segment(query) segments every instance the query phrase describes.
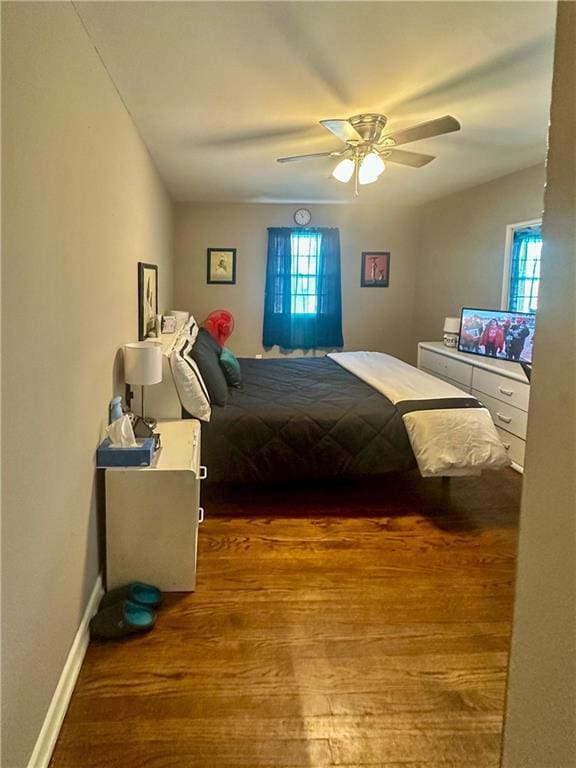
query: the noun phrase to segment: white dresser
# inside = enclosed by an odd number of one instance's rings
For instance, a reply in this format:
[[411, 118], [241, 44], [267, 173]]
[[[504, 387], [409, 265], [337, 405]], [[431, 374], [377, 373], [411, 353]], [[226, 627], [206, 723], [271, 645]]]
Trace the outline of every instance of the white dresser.
[[141, 581], [155, 585], [163, 591], [190, 591], [195, 589], [196, 577], [196, 559], [198, 524], [203, 520], [203, 510], [200, 506], [200, 482], [206, 475], [206, 469], [200, 465], [200, 426], [197, 420], [158, 422], [162, 446], [155, 454], [151, 467], [112, 467], [105, 470], [106, 509], [107, 588], [111, 589], [133, 581]]
[[523, 470], [530, 386], [520, 364], [463, 353], [447, 347], [441, 342], [421, 342], [418, 346], [418, 368], [423, 370], [473, 395], [487, 407], [491, 414], [504, 445], [508, 451], [514, 468], [519, 471]]

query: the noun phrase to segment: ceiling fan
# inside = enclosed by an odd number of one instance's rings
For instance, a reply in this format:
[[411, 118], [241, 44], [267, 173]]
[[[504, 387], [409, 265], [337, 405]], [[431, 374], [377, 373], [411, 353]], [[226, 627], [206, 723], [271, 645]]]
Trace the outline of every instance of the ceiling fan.
[[385, 168], [384, 160], [417, 168], [425, 165], [434, 160], [434, 156], [396, 149], [397, 146], [460, 130], [460, 123], [453, 117], [449, 115], [419, 124], [396, 132], [384, 133], [387, 117], [380, 114], [366, 113], [345, 119], [323, 120], [319, 122], [346, 145], [344, 149], [289, 157], [278, 158], [277, 162], [281, 163], [298, 161], [310, 158], [327, 157], [339, 157], [343, 158], [334, 169], [332, 175], [339, 181], [347, 184], [354, 175], [355, 194], [358, 195], [358, 186], [375, 182]]

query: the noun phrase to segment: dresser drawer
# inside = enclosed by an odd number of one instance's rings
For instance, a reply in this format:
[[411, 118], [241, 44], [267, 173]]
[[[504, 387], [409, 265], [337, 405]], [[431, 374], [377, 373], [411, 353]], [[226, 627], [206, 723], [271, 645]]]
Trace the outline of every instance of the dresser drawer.
[[524, 411], [528, 411], [529, 395], [530, 389], [529, 385], [497, 374], [480, 368], [474, 368], [472, 383], [473, 388], [496, 399], [509, 404]]
[[486, 406], [490, 412], [493, 420], [496, 426], [525, 440], [526, 436], [527, 420], [527, 412], [491, 397], [473, 388], [471, 393]]
[[420, 367], [433, 374], [457, 383], [466, 387], [470, 387], [472, 380], [472, 366], [465, 363], [443, 355], [425, 349], [421, 349], [420, 360]]
[[524, 468], [525, 441], [518, 437], [497, 427], [496, 428], [499, 436], [512, 462]]

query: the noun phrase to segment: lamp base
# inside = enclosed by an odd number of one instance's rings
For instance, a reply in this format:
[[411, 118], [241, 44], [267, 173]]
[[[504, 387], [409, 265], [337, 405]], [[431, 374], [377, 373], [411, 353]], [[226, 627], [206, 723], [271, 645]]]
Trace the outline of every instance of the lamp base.
[[458, 333], [449, 333], [445, 332], [443, 336], [443, 341], [444, 345], [450, 348], [456, 348], [458, 343]]

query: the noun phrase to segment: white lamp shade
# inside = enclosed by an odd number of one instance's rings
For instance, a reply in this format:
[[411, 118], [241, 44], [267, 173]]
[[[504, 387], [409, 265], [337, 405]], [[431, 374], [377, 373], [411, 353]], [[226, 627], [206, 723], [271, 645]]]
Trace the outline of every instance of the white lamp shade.
[[161, 345], [147, 342], [133, 342], [125, 345], [124, 350], [125, 382], [129, 384], [136, 385], [151, 385], [161, 382], [162, 378], [162, 349]]
[[332, 176], [339, 181], [343, 183], [347, 183], [351, 178], [354, 171], [355, 165], [353, 160], [349, 159], [345, 159], [340, 161], [333, 171]]
[[446, 317], [444, 323], [443, 331], [446, 333], [454, 333], [458, 334], [460, 327], [460, 317]]
[[364, 170], [367, 174], [376, 176], [377, 178], [385, 169], [385, 164], [379, 155], [373, 152], [366, 154], [361, 165], [361, 170]]
[[376, 181], [385, 168], [385, 165], [381, 158], [375, 153], [368, 153], [362, 161], [359, 171], [358, 182], [363, 185], [372, 183]]

